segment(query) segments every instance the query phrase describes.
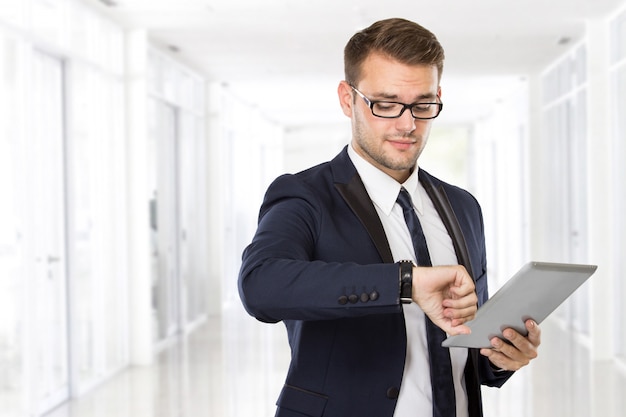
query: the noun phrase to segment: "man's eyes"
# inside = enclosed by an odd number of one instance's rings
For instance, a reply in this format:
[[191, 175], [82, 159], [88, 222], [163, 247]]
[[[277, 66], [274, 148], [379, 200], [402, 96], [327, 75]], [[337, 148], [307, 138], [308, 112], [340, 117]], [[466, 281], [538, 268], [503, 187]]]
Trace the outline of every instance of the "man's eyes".
[[419, 104], [419, 103], [412, 106], [412, 111], [417, 112], [430, 112], [433, 105], [432, 103], [423, 103]]

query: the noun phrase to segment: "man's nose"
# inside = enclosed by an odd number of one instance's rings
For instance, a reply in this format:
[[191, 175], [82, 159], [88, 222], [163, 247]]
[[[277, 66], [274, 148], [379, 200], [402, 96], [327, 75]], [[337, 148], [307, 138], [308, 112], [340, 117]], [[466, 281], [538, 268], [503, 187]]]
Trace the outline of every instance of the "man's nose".
[[412, 114], [409, 108], [406, 108], [402, 114], [396, 120], [396, 128], [400, 131], [409, 133], [415, 130], [416, 126], [415, 119]]

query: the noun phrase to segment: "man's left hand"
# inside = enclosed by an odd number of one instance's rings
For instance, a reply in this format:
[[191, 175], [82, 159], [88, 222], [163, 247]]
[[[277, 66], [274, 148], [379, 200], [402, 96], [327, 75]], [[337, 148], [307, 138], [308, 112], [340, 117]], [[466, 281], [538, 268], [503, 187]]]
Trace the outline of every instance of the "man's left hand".
[[526, 320], [525, 325], [529, 335], [525, 336], [510, 328], [503, 330], [503, 336], [507, 339], [510, 344], [497, 337], [491, 339], [492, 349], [484, 348], [480, 350], [481, 354], [487, 357], [494, 366], [502, 370], [516, 371], [525, 366], [533, 359], [537, 357], [537, 349], [541, 342], [541, 331], [537, 323], [532, 320]]

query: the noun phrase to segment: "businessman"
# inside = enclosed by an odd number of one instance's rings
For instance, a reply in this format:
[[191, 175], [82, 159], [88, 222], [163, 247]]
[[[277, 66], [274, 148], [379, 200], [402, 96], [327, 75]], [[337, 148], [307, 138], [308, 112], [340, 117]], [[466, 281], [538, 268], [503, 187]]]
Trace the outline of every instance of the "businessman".
[[535, 321], [526, 321], [527, 337], [507, 328], [504, 333], [505, 340], [492, 339], [492, 349], [441, 348], [441, 342], [447, 334], [467, 333], [465, 323], [473, 318], [476, 311], [488, 298], [483, 220], [478, 202], [466, 191], [443, 182], [418, 167], [418, 159], [427, 142], [432, 122], [443, 109], [440, 85], [445, 53], [433, 33], [415, 23], [402, 19], [389, 19], [377, 22], [352, 36], [344, 50], [345, 80], [338, 84], [338, 98], [343, 113], [352, 120], [352, 142], [332, 160], [294, 175], [282, 175], [268, 189], [260, 211], [258, 229], [250, 245], [245, 249], [239, 279], [240, 296], [249, 314], [267, 323], [285, 322], [291, 349], [291, 362], [285, 384], [276, 404], [278, 417], [393, 417], [423, 416], [444, 417], [482, 416], [480, 385], [500, 386], [517, 370], [536, 357], [541, 333]]

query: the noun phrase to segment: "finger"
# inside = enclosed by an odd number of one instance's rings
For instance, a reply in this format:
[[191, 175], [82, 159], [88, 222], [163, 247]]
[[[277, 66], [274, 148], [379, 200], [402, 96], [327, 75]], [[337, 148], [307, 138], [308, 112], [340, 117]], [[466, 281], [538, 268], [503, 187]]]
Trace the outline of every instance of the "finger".
[[460, 298], [445, 298], [442, 302], [442, 308], [459, 309], [465, 309], [470, 308], [476, 311], [478, 307], [477, 304], [477, 298], [474, 293]]
[[464, 268], [462, 272], [457, 272], [456, 280], [452, 286], [451, 284], [451, 290], [460, 293], [468, 294], [475, 291], [475, 287], [474, 282], [470, 276], [466, 274]]
[[451, 289], [444, 294], [444, 300], [456, 300], [463, 301], [467, 304], [477, 304], [478, 300], [476, 294], [473, 289], [469, 291], [458, 291]]
[[[493, 349], [481, 349], [481, 354], [489, 358], [490, 361], [499, 368], [514, 371], [516, 371], [527, 365], [536, 354], [536, 350], [532, 348], [527, 349], [523, 347], [525, 341], [527, 346], [533, 346], [523, 336], [511, 329], [505, 329], [503, 334], [507, 340], [514, 339], [517, 346], [510, 344], [499, 338], [495, 337], [490, 340]], [[517, 347], [521, 345], [523, 350]]]
[[473, 319], [473, 317], [469, 316], [467, 317], [463, 317], [450, 319], [451, 325], [454, 327], [461, 325], [463, 325], [472, 321]]
[[541, 343], [541, 330], [538, 324], [533, 320], [528, 319], [525, 323], [526, 328], [528, 331], [528, 340], [537, 348]]
[[476, 294], [473, 290], [469, 292], [463, 291], [459, 292], [457, 288], [452, 288], [444, 294], [444, 298], [442, 302], [443, 307], [456, 308], [465, 308], [471, 306], [477, 306], [477, 298]]
[[473, 281], [464, 266], [460, 265], [458, 265], [454, 267], [456, 269], [454, 285], [459, 286], [465, 285], [470, 282], [473, 286]]
[[464, 320], [452, 320], [442, 316], [436, 318], [429, 315], [429, 317], [435, 325], [442, 329], [446, 333], [450, 335], [466, 334], [470, 334], [471, 330], [468, 326], [464, 325]]
[[512, 361], [505, 355], [494, 348], [484, 348], [480, 350], [481, 355], [488, 357], [491, 362], [498, 367], [503, 368], [508, 365], [511, 366], [507, 363]]
[[451, 319], [463, 319], [467, 321], [472, 320], [475, 316], [477, 310], [475, 305], [471, 306], [462, 308], [444, 308], [443, 313], [444, 317]]
[[[503, 356], [498, 356], [499, 363], [504, 364], [500, 367], [511, 370], [517, 370], [529, 364], [530, 360], [536, 357], [536, 351], [523, 346], [525, 338], [511, 329], [506, 329], [503, 333], [507, 339], [515, 339], [516, 346], [497, 338], [492, 339], [492, 345], [495, 351]], [[531, 345], [526, 341], [527, 346]]]
[[459, 318], [451, 319], [451, 324], [453, 327], [457, 326], [462, 325], [469, 322], [473, 320], [473, 317], [468, 317], [464, 318]]
[[480, 354], [488, 358], [491, 363], [497, 368], [504, 370], [508, 370], [515, 371], [519, 369], [518, 367], [503, 354], [492, 349], [486, 348], [480, 349]]
[[491, 363], [500, 368], [502, 368], [503, 367], [498, 356], [498, 355], [502, 355], [496, 351], [490, 348], [483, 348], [481, 349], [480, 350], [480, 354], [488, 358]]
[[470, 334], [472, 329], [462, 324], [457, 325], [453, 325], [451, 321], [445, 321], [441, 323], [434, 322], [436, 325], [440, 327], [443, 331], [449, 335]]
[[463, 308], [472, 307], [477, 310], [477, 303], [478, 301], [475, 293], [473, 293], [460, 298], [447, 298], [442, 301], [442, 306], [445, 308]]
[[511, 329], [504, 329], [503, 335], [513, 346], [508, 345], [512, 348], [509, 356], [525, 364], [531, 359], [537, 358], [537, 350], [535, 345], [526, 337]]

